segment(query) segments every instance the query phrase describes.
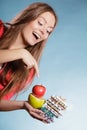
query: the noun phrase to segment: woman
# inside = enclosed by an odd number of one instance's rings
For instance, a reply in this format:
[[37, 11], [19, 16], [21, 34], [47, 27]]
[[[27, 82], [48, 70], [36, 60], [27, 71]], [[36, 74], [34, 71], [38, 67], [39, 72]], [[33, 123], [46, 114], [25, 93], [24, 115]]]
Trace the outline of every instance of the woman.
[[24, 10], [18, 15], [9, 23], [5, 23], [4, 26], [2, 25], [4, 32], [2, 32], [3, 35], [1, 36], [0, 41], [0, 89], [0, 110], [3, 111], [7, 111], [23, 109], [27, 110], [30, 115], [35, 118], [44, 122], [48, 122], [47, 121], [42, 115], [43, 114], [40, 110], [32, 108], [32, 106], [26, 101], [22, 101], [10, 100], [14, 95], [18, 95], [19, 92], [25, 89], [27, 84], [31, 84], [34, 78], [34, 77], [36, 73], [38, 77], [39, 75], [39, 71], [38, 67], [43, 49], [44, 49], [46, 42], [49, 36], [52, 32], [56, 25], [57, 21], [57, 17], [53, 9], [48, 4], [37, 2], [39, 3], [34, 3], [32, 4]]

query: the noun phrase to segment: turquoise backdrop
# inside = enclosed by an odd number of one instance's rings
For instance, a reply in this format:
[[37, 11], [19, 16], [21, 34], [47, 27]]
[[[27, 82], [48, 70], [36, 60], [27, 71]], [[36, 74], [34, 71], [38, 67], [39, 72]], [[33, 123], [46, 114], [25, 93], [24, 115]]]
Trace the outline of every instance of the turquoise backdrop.
[[[63, 113], [63, 117], [58, 118], [60, 119], [55, 119], [54, 123], [48, 124], [48, 125], [41, 122], [32, 118], [26, 111], [22, 110], [7, 112], [0, 112], [0, 130], [87, 130], [87, 100], [86, 102], [87, 96], [87, 0], [39, 0], [41, 2], [46, 2], [52, 6], [55, 10], [58, 16], [59, 20], [58, 25], [49, 39], [40, 63], [40, 78], [35, 78], [35, 79], [31, 87], [26, 92], [19, 95], [17, 99], [20, 100], [27, 100], [28, 95], [31, 91], [33, 85], [38, 84], [42, 84], [46, 86], [47, 87], [47, 91], [44, 97], [44, 98], [48, 98], [52, 95], [59, 95], [65, 98], [67, 103], [69, 107], [68, 110]], [[30, 4], [34, 2], [38, 2], [38, 0], [4, 0], [0, 0], [0, 19], [1, 19], [6, 22], [6, 21], [10, 21], [13, 17], [23, 9]]]

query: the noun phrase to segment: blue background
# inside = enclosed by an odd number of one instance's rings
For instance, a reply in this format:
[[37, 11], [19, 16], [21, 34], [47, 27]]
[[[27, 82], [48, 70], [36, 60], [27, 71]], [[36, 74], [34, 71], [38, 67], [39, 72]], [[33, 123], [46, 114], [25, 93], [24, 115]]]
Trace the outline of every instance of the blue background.
[[[47, 125], [39, 121], [32, 118], [26, 111], [22, 110], [15, 111], [9, 112], [0, 112], [0, 130], [36, 130], [49, 130], [47, 129], [54, 130], [87, 130], [87, 100], [86, 102], [87, 96], [87, 0], [39, 0], [42, 2], [46, 2], [52, 6], [55, 10], [58, 16], [59, 20], [58, 25], [49, 39], [46, 47], [43, 54], [40, 64], [40, 78], [35, 78], [35, 79], [32, 85], [29, 90], [28, 90], [24, 93], [20, 94], [17, 99], [20, 100], [26, 100], [28, 96], [28, 95], [31, 91], [33, 85], [38, 84], [42, 84], [46, 86], [47, 87], [47, 91], [44, 98], [49, 98], [51, 94], [52, 95], [60, 95], [65, 98], [67, 103], [69, 107], [63, 114], [63, 117], [58, 118], [60, 119], [55, 119], [54, 123], [49, 124]], [[37, 1], [33, 0], [32, 1], [28, 0], [0, 0], [0, 18], [4, 21], [9, 21], [18, 13], [28, 5], [34, 2], [38, 2], [38, 0]]]

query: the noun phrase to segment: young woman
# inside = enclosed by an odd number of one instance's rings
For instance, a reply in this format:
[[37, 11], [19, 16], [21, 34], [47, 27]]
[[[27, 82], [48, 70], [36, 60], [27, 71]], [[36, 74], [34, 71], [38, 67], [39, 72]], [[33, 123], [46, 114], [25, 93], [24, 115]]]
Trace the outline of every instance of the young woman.
[[46, 119], [42, 116], [42, 112], [38, 109], [34, 109], [27, 101], [22, 101], [10, 100], [13, 96], [18, 95], [19, 92], [25, 89], [27, 84], [31, 84], [34, 78], [34, 77], [36, 73], [38, 77], [39, 75], [39, 70], [38, 66], [40, 61], [41, 56], [47, 40], [49, 36], [52, 32], [56, 25], [57, 21], [57, 17], [52, 7], [45, 3], [36, 2], [38, 3], [34, 3], [29, 6], [19, 14], [9, 23], [4, 23], [4, 25], [1, 21], [1, 29], [2, 33], [0, 35], [0, 111], [7, 111], [23, 109], [27, 110], [30, 115], [35, 118], [44, 122], [46, 122]]

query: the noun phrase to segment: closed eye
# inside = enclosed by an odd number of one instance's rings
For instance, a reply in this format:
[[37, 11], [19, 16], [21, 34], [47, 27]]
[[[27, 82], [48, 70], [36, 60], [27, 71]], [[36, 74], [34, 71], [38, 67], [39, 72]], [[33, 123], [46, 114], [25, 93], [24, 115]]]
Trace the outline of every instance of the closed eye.
[[47, 32], [50, 36], [51, 32], [50, 29], [49, 31], [48, 29]]
[[39, 21], [38, 20], [38, 24], [41, 26], [43, 26], [43, 23]]
[[48, 34], [52, 33], [48, 31], [47, 31]]

